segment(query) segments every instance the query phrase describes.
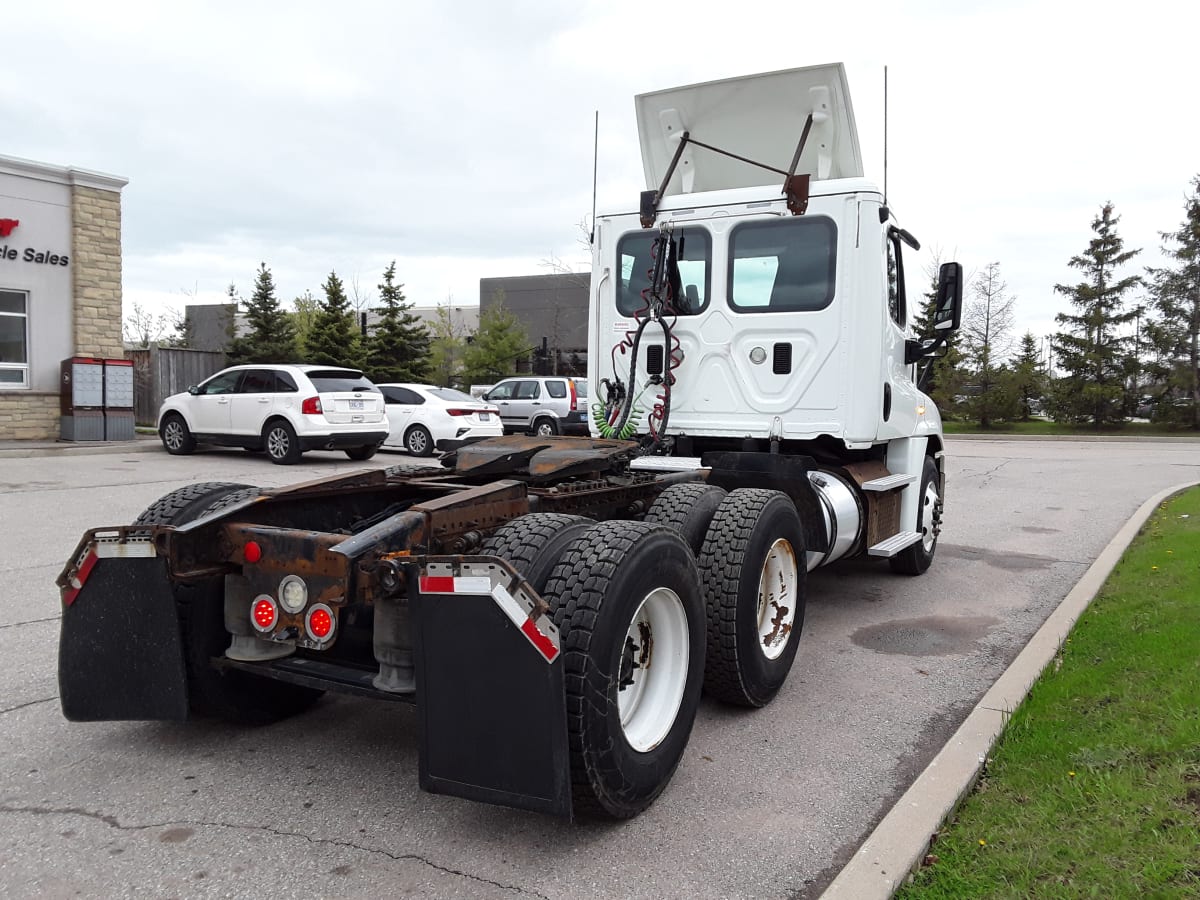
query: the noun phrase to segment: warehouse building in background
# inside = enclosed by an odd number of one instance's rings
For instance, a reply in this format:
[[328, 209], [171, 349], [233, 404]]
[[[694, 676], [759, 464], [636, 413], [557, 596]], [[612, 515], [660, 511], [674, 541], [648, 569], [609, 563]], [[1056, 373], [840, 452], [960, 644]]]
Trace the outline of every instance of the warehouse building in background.
[[121, 191], [128, 180], [73, 167], [53, 165], [0, 155], [0, 439], [56, 439], [60, 432], [61, 362], [71, 357], [118, 358], [125, 356], [122, 342]]

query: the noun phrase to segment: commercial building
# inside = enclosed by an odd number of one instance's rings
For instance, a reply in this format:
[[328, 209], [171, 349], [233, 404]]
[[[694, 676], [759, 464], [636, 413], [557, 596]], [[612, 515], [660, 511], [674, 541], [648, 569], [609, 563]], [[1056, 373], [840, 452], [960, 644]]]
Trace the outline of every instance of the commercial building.
[[60, 363], [68, 357], [123, 358], [122, 338], [121, 227], [121, 191], [128, 180], [69, 166], [58, 166], [0, 155], [0, 439], [57, 439], [60, 428]]
[[480, 283], [480, 310], [485, 313], [492, 304], [501, 303], [517, 317], [533, 347], [547, 352], [535, 354], [534, 367], [545, 374], [585, 375], [590, 274], [586, 273], [556, 273], [543, 275], [481, 278]]

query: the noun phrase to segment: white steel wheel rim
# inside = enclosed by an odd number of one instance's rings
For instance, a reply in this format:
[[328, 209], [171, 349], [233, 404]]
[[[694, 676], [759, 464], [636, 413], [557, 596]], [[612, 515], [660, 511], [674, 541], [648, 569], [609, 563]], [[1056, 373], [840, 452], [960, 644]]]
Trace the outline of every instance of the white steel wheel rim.
[[281, 458], [287, 454], [289, 447], [289, 439], [285, 430], [279, 426], [270, 430], [267, 441], [269, 454], [275, 458]]
[[934, 526], [934, 514], [939, 498], [935, 484], [931, 481], [927, 486], [922, 502], [920, 527], [922, 532], [922, 546], [926, 553], [932, 552], [936, 537]]
[[424, 433], [415, 429], [409, 433], [408, 441], [410, 452], [419, 453], [424, 451], [427, 445]]
[[797, 606], [799, 573], [795, 553], [789, 541], [781, 538], [775, 541], [766, 554], [760, 575], [758, 603], [758, 623], [759, 648], [767, 659], [774, 660], [782, 654], [790, 639]]
[[660, 587], [647, 594], [630, 621], [620, 653], [618, 668], [617, 701], [621, 727], [627, 742], [637, 752], [648, 752], [658, 746], [671, 730], [681, 705], [687, 681], [689, 661], [689, 634], [686, 614], [680, 596], [668, 588]]
[[183, 441], [183, 431], [181, 423], [174, 419], [167, 421], [164, 427], [164, 437], [168, 447], [172, 449], [178, 449], [182, 447]]

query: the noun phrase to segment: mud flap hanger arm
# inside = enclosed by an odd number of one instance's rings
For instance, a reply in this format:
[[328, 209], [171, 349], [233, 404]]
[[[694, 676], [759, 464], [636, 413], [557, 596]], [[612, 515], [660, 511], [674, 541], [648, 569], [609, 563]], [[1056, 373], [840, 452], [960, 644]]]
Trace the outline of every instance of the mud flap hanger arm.
[[689, 131], [683, 131], [670, 164], [665, 173], [658, 190], [643, 191], [640, 196], [640, 223], [643, 228], [651, 228], [656, 220], [658, 206], [675, 171], [685, 148], [689, 143], [711, 151], [784, 176], [783, 192], [787, 197], [787, 208], [795, 215], [804, 215], [808, 204], [810, 175], [795, 175], [795, 171], [806, 144], [813, 125], [813, 116], [811, 112], [807, 117], [789, 169], [785, 171], [707, 144], [692, 138]]

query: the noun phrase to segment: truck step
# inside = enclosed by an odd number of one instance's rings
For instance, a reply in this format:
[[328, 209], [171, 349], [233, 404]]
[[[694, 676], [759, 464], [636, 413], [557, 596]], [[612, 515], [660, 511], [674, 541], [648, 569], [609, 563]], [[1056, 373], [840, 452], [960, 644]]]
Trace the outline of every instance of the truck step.
[[287, 682], [334, 692], [413, 704], [417, 702], [415, 694], [399, 694], [377, 690], [372, 683], [377, 670], [349, 666], [302, 657], [292, 656], [281, 659], [264, 662], [243, 662], [221, 657], [212, 660], [218, 668], [236, 669]]
[[905, 486], [916, 481], [918, 475], [900, 473], [874, 479], [864, 482], [861, 486], [864, 491], [882, 492]]
[[891, 557], [922, 539], [923, 535], [921, 532], [901, 532], [878, 543], [868, 549], [868, 555], [879, 557]]

